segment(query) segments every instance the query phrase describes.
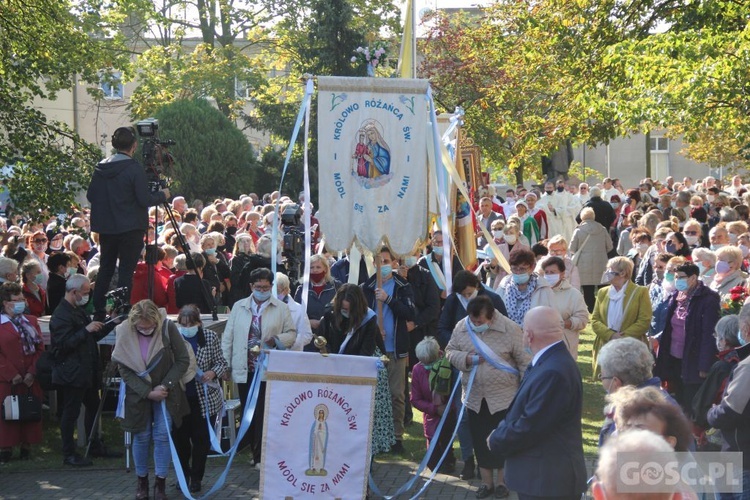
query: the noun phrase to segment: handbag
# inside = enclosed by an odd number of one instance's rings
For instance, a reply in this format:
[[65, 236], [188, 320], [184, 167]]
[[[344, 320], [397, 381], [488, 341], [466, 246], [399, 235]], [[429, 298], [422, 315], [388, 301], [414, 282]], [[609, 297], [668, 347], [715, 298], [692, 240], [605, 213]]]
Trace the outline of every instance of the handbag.
[[15, 394], [15, 386], [11, 387], [11, 395], [6, 396], [2, 405], [2, 417], [4, 421], [13, 422], [38, 422], [42, 420], [42, 405], [41, 400], [31, 393], [30, 387], [26, 389], [26, 394], [22, 395]]

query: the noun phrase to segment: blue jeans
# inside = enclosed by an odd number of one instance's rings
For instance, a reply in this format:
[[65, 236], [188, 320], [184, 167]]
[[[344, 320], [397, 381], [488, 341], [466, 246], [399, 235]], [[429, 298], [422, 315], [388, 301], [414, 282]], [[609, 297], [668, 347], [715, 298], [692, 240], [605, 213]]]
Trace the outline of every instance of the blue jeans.
[[[459, 441], [461, 456], [461, 460], [464, 462], [474, 455], [474, 451], [472, 441], [471, 430], [469, 424], [468, 409], [465, 409], [457, 430], [457, 436]], [[458, 413], [462, 405], [461, 398], [463, 388], [463, 384], [459, 384], [459, 390], [454, 398], [454, 404]], [[455, 372], [460, 377], [460, 373], [454, 367]]]
[[750, 469], [746, 469], [742, 471], [743, 491], [742, 493], [723, 493], [718, 496], [722, 500], [750, 500]]
[[169, 425], [165, 424], [161, 402], [151, 402], [152, 412], [152, 417], [148, 423], [144, 431], [134, 434], [132, 443], [133, 457], [136, 473], [140, 477], [144, 477], [148, 475], [148, 454], [150, 445], [153, 438], [154, 452], [155, 474], [157, 477], [166, 478], [171, 460], [171, 452], [169, 442], [169, 434], [172, 423], [172, 419], [168, 412], [166, 413]]

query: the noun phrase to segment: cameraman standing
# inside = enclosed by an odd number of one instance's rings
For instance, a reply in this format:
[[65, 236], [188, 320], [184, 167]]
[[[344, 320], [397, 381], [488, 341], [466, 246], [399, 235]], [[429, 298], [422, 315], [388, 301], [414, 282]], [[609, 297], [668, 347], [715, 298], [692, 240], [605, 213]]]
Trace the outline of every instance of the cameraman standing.
[[144, 236], [148, 226], [148, 208], [163, 203], [169, 198], [170, 194], [167, 188], [154, 192], [150, 192], [145, 169], [132, 157], [137, 147], [136, 131], [131, 127], [119, 127], [112, 136], [112, 146], [117, 150], [116, 154], [104, 160], [97, 165], [87, 192], [87, 198], [91, 205], [91, 230], [99, 233], [101, 253], [100, 266], [93, 295], [94, 315], [95, 320], [103, 320], [105, 316], [106, 295], [119, 258], [118, 287], [126, 287], [131, 291], [134, 271], [144, 244]]

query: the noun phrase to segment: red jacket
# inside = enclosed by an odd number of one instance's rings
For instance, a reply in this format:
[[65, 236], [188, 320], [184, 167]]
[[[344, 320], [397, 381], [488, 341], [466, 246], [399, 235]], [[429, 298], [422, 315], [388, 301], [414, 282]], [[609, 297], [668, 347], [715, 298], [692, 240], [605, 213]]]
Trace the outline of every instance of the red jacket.
[[[135, 304], [140, 301], [148, 298], [148, 265], [144, 262], [139, 262], [136, 267], [133, 278], [133, 282], [131, 294], [131, 304]], [[160, 307], [167, 307], [168, 302], [166, 289], [167, 283], [163, 277], [163, 275], [155, 270], [154, 275], [153, 301]]]
[[187, 271], [177, 271], [168, 278], [166, 289], [167, 299], [167, 306], [166, 304], [168, 314], [175, 314], [179, 313], [179, 309], [176, 304], [175, 280], [180, 277], [186, 274]]
[[37, 317], [42, 317], [45, 313], [47, 298], [45, 290], [38, 286], [38, 298], [25, 283], [23, 289], [23, 294], [27, 302], [28, 311], [30, 315]]

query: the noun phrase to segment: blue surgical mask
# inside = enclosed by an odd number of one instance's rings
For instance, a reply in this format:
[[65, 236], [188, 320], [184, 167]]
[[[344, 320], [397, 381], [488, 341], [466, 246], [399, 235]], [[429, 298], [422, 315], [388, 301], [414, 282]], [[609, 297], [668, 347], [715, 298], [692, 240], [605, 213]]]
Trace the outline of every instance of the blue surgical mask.
[[34, 283], [37, 285], [42, 285], [44, 281], [44, 275], [41, 273], [40, 273], [36, 275], [34, 279]]
[[699, 272], [702, 276], [705, 273], [706, 269], [705, 265], [702, 262], [698, 261], [694, 264], [699, 268]]
[[484, 333], [489, 328], [489, 324], [487, 323], [479, 325], [475, 325], [473, 322], [469, 322], [471, 323], [471, 327], [474, 332], [478, 334]]
[[444, 252], [444, 248], [442, 247], [433, 247], [432, 250], [433, 253], [439, 256], [442, 256]]
[[208, 255], [215, 255], [216, 253], [216, 248], [208, 248], [210, 249], [206, 249], [205, 252]]
[[518, 285], [523, 285], [528, 283], [530, 279], [530, 273], [525, 273], [519, 274], [513, 273], [512, 276], [513, 281]]
[[689, 286], [687, 278], [676, 278], [675, 281], [675, 289], [679, 291], [684, 291], [688, 290]]
[[393, 271], [393, 269], [391, 265], [382, 265], [380, 269], [380, 271], [382, 278], [387, 278], [391, 276]]
[[17, 315], [23, 314], [26, 308], [26, 303], [24, 302], [14, 302], [13, 305], [13, 312], [16, 316]]
[[737, 334], [738, 341], [740, 345], [740, 346], [744, 346], [748, 343], [747, 342], [744, 338], [740, 329]]
[[418, 258], [415, 256], [409, 256], [405, 257], [404, 262], [405, 266], [410, 268], [414, 266], [418, 263]]
[[674, 282], [675, 280], [675, 274], [672, 272], [666, 272], [665, 275], [665, 280], [668, 282]]
[[342, 317], [347, 319], [351, 316], [350, 315], [348, 310], [342, 310], [344, 309], [340, 310], [340, 313]]
[[193, 338], [197, 333], [199, 329], [198, 325], [187, 327], [180, 325], [178, 329], [182, 336], [186, 338]]
[[77, 272], [77, 268], [75, 267], [68, 267], [66, 273], [66, 278], [68, 278], [76, 274]]
[[271, 290], [265, 291], [253, 290], [253, 297], [259, 302], [264, 302], [270, 298], [271, 296]]

